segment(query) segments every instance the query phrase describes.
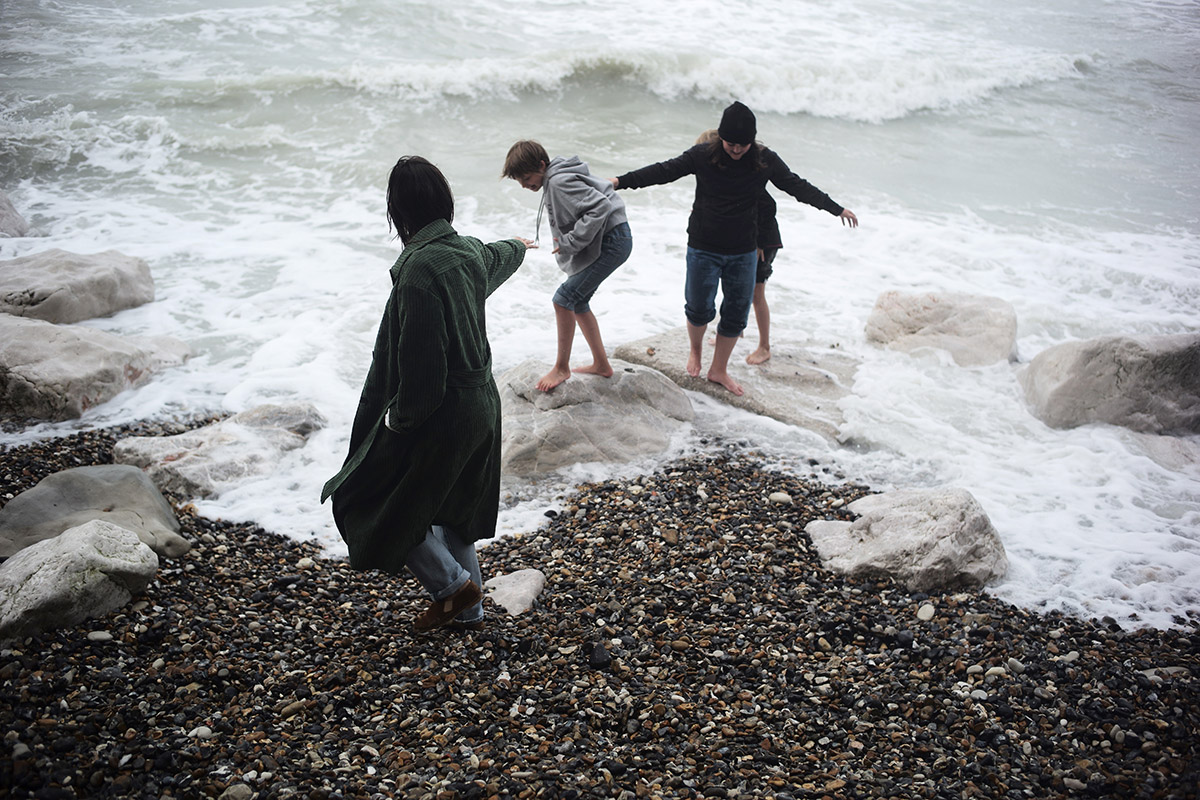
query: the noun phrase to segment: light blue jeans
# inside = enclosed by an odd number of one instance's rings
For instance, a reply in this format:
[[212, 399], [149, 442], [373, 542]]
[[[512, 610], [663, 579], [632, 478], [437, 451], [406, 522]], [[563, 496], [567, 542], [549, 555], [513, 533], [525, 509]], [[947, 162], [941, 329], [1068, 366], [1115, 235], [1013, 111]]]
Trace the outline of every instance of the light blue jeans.
[[601, 283], [629, 258], [632, 250], [632, 235], [628, 223], [621, 223], [603, 235], [601, 253], [593, 263], [581, 271], [568, 277], [555, 293], [552, 299], [554, 304], [580, 314], [590, 311], [590, 300]]
[[[435, 601], [443, 600], [462, 588], [471, 579], [482, 589], [483, 583], [474, 543], [465, 542], [450, 529], [436, 525], [431, 527], [422, 543], [410, 551], [405, 565], [429, 593]], [[461, 613], [455, 620], [464, 623], [475, 622], [483, 618], [482, 601]]]

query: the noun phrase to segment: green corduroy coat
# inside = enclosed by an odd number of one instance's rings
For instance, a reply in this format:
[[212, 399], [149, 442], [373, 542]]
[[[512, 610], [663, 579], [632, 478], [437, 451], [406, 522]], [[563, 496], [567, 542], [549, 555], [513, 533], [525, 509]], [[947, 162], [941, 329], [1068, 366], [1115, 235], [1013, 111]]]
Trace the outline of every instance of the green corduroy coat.
[[447, 221], [437, 220], [414, 235], [390, 271], [394, 283], [382, 319], [351, 432], [348, 456], [340, 472], [325, 484], [321, 500], [332, 496], [334, 520], [347, 546], [353, 568], [398, 573], [403, 570], [410, 550], [421, 542], [432, 524], [450, 527], [465, 541], [493, 537], [498, 514], [501, 410], [498, 392], [491, 371], [491, 353], [486, 334], [485, 299], [516, 271], [524, 259], [526, 247], [515, 239], [486, 244], [474, 238], [458, 235]]

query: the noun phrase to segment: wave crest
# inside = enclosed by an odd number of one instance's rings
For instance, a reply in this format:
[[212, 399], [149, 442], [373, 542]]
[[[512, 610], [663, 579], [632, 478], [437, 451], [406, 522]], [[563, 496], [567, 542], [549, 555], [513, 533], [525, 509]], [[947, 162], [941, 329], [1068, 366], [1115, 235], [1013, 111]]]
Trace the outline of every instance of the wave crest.
[[735, 97], [764, 112], [810, 115], [875, 123], [902, 118], [918, 112], [945, 110], [979, 101], [998, 91], [1077, 77], [1089, 59], [1074, 55], [1045, 54], [1016, 58], [1011, 55], [977, 56], [970, 60], [935, 56], [877, 56], [833, 61], [826, 59], [778, 64], [739, 58], [673, 54], [622, 54], [586, 55], [562, 53], [539, 58], [487, 58], [448, 62], [406, 62], [381, 68], [356, 65], [341, 73], [325, 75], [326, 80], [356, 91], [378, 93], [413, 101], [515, 99], [526, 93], [560, 93], [579, 83], [584, 86], [621, 82], [632, 84], [666, 100], [694, 100], [724, 102]]

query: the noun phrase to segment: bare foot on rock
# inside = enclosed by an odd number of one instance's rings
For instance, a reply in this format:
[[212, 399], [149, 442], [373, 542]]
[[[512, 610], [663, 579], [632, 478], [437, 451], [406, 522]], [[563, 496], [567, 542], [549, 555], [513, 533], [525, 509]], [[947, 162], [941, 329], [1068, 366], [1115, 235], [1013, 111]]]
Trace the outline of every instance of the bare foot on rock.
[[734, 380], [727, 372], [723, 373], [718, 373], [710, 370], [707, 377], [709, 381], [720, 384], [732, 393], [741, 397], [744, 393], [743, 387]]
[[537, 389], [544, 392], [549, 392], [569, 378], [571, 374], [571, 369], [561, 369], [555, 366], [537, 382]]
[[745, 358], [748, 364], [755, 365], [763, 363], [771, 358], [770, 348], [760, 346]]
[[578, 374], [588, 374], [597, 375], [606, 378], [610, 378], [614, 373], [610, 364], [599, 366], [594, 363], [583, 367], [576, 367], [572, 368], [572, 372]]
[[686, 367], [687, 374], [693, 377], [698, 377], [701, 369], [701, 357], [699, 353], [695, 352], [689, 352], [689, 356]]

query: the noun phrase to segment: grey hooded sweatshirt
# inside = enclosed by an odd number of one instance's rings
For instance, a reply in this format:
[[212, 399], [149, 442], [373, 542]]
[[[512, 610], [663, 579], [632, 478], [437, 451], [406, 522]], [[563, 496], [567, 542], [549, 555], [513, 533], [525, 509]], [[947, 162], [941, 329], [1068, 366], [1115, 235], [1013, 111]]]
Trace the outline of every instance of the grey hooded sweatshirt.
[[627, 221], [624, 201], [617, 195], [609, 181], [591, 176], [587, 164], [575, 156], [565, 158], [556, 156], [547, 166], [542, 189], [547, 214], [552, 234], [559, 251], [556, 255], [558, 265], [568, 275], [576, 274], [594, 263], [600, 255], [603, 236], [614, 227]]

